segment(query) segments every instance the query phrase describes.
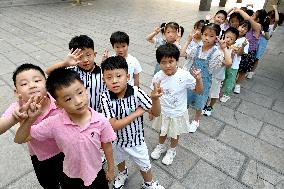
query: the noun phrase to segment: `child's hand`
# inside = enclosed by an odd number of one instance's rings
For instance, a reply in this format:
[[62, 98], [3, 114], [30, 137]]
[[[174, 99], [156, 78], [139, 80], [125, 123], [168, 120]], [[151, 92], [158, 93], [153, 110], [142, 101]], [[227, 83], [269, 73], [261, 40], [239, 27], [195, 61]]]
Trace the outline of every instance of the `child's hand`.
[[21, 121], [25, 120], [28, 116], [27, 111], [32, 101], [31, 97], [28, 101], [29, 102], [24, 102], [22, 98], [22, 97], [21, 93], [18, 97], [18, 101], [19, 107], [16, 108], [12, 114], [16, 120]]
[[106, 173], [106, 179], [109, 181], [107, 182], [111, 182], [114, 178], [114, 170], [108, 170]]
[[157, 28], [156, 26], [154, 30], [157, 36], [158, 33], [159, 34], [162, 29], [163, 28], [161, 28], [157, 26]]
[[109, 56], [109, 50], [107, 49], [105, 49], [102, 56], [102, 62], [106, 60]]
[[209, 14], [207, 15], [206, 15], [205, 19], [210, 21], [213, 17], [213, 16]]
[[154, 101], [155, 100], [162, 96], [163, 95], [163, 91], [161, 87], [160, 86], [160, 82], [152, 84], [154, 85], [154, 89], [151, 93], [151, 97]]
[[224, 50], [227, 46], [226, 41], [223, 39], [219, 39], [218, 37], [218, 42], [221, 49]]
[[77, 47], [77, 49], [73, 51], [73, 49], [71, 49], [69, 53], [67, 55], [64, 61], [66, 65], [66, 67], [74, 66], [78, 65], [81, 61], [80, 60], [81, 55], [82, 57], [81, 49], [78, 49]]
[[37, 96], [33, 96], [32, 98], [31, 96], [31, 101], [29, 105], [29, 107], [27, 111], [28, 117], [32, 119], [36, 119], [39, 115], [41, 115], [43, 110], [42, 109], [43, 106], [42, 105], [47, 99], [47, 97], [43, 96], [45, 97]]
[[275, 10], [277, 10], [277, 5], [272, 5], [272, 8]]
[[191, 73], [193, 77], [197, 80], [201, 79], [201, 70], [199, 69], [197, 69], [194, 67], [191, 68]]

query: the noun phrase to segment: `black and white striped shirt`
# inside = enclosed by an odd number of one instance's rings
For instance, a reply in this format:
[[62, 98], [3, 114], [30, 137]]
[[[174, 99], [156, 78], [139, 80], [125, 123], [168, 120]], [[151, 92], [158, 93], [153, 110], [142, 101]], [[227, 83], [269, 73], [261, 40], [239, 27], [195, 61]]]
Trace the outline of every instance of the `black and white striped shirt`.
[[[102, 113], [104, 113], [107, 118], [112, 118], [121, 119], [128, 116], [133, 112], [139, 107], [143, 108], [145, 110], [149, 110], [152, 106], [152, 101], [148, 95], [144, 91], [139, 88], [135, 86], [130, 86], [128, 83], [127, 88], [125, 93], [124, 98], [118, 99], [116, 95], [112, 92], [108, 90], [102, 93], [101, 98], [100, 104], [101, 104]], [[143, 116], [140, 116], [128, 125], [121, 129], [116, 131], [117, 135], [117, 140], [113, 143], [122, 147], [131, 147], [139, 145], [144, 141], [144, 133], [143, 120]]]
[[89, 97], [89, 106], [94, 109], [94, 110], [99, 112], [100, 103], [99, 102], [101, 93], [106, 90], [106, 87], [102, 79], [102, 74], [101, 69], [99, 66], [95, 65], [95, 67], [93, 71], [91, 72], [86, 71], [77, 66], [69, 68], [75, 71], [79, 74], [82, 81], [83, 81], [84, 85], [87, 89]]

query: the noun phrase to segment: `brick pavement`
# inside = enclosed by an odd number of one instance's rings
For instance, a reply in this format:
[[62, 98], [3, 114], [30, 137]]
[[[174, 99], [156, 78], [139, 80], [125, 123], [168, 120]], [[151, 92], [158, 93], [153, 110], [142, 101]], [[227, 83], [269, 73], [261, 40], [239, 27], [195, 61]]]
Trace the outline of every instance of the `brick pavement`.
[[[269, 43], [268, 49], [263, 61], [259, 67], [255, 76], [252, 80], [246, 81], [240, 95], [236, 95], [226, 104], [217, 104], [211, 118], [202, 118], [201, 125], [196, 133], [183, 135], [177, 148], [177, 157], [171, 166], [163, 166], [160, 160], [152, 161], [155, 178], [167, 188], [175, 189], [184, 188], [212, 189], [233, 188], [284, 188], [284, 91], [283, 40], [284, 28], [280, 26]], [[198, 4], [169, 0], [123, 0], [96, 0], [86, 2], [81, 6], [73, 6], [69, 3], [62, 3], [41, 5], [0, 7], [0, 92], [0, 114], [14, 100], [13, 95], [12, 71], [23, 62], [29, 62], [37, 64], [44, 68], [61, 59], [66, 55], [69, 40], [75, 35], [86, 34], [93, 38], [98, 56], [95, 61], [99, 62], [102, 53], [105, 48], [112, 49], [108, 38], [112, 32], [118, 30], [126, 31], [130, 36], [129, 52], [138, 58], [144, 71], [141, 75], [141, 87], [148, 92], [155, 63], [155, 48], [145, 40], [146, 35], [152, 31], [154, 27], [162, 22], [175, 21], [181, 24], [186, 30], [184, 40], [195, 20], [205, 16], [208, 12], [198, 12]], [[25, 145], [19, 145], [12, 143], [16, 128], [12, 128], [0, 137], [0, 188], [23, 189], [40, 188], [35, 176]], [[130, 160], [130, 176], [125, 188], [134, 189], [139, 188], [142, 179], [135, 165]], [[150, 127], [150, 123], [145, 116], [146, 123], [145, 134], [150, 152], [157, 143], [158, 133]], [[216, 11], [217, 7], [212, 7], [212, 12]]]

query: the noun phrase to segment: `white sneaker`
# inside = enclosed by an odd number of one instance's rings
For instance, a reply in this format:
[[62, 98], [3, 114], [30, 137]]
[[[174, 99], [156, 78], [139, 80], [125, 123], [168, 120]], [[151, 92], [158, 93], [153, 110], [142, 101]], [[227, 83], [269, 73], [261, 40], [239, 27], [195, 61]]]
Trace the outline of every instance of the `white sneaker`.
[[166, 189], [162, 186], [156, 181], [157, 182], [154, 182], [150, 185], [149, 185], [144, 182], [142, 185], [142, 189]]
[[166, 146], [163, 144], [158, 144], [155, 148], [151, 154], [151, 158], [152, 158], [156, 160], [160, 158], [161, 154], [166, 152], [167, 150]]
[[119, 172], [114, 181], [113, 185], [113, 189], [122, 189], [124, 185], [126, 180], [128, 177], [128, 170], [126, 167], [125, 172], [126, 173], [120, 172]]
[[199, 121], [192, 120], [192, 122], [190, 124], [189, 128], [189, 132], [193, 132], [192, 133], [196, 131], [199, 126]]
[[228, 101], [230, 98], [230, 96], [224, 95], [220, 98], [220, 101], [224, 103]]
[[175, 159], [176, 154], [176, 150], [174, 149], [170, 149], [172, 148], [168, 149], [166, 154], [162, 160], [162, 163], [166, 165], [168, 165], [172, 164], [174, 157]]
[[241, 86], [238, 84], [236, 84], [234, 89], [234, 93], [239, 94], [240, 92]]
[[252, 78], [254, 74], [254, 72], [248, 72], [246, 76], [247, 79], [252, 79]]

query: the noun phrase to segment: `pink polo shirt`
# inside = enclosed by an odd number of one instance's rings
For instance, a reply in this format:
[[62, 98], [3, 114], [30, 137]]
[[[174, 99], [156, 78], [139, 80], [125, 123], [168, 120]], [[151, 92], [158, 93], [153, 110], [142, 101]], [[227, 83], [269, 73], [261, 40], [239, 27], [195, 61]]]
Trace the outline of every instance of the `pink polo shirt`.
[[[54, 139], [48, 139], [43, 141], [35, 140], [37, 139], [32, 139], [27, 143], [30, 154], [31, 155], [36, 155], [39, 161], [43, 161], [48, 159], [60, 153], [60, 151]], [[50, 104], [46, 112], [45, 112], [37, 118], [37, 119], [34, 124], [37, 124], [48, 117], [56, 115], [59, 111], [56, 106], [55, 103], [55, 99], [48, 94], [48, 96], [50, 100]], [[1, 117], [11, 117], [15, 109], [15, 108], [19, 107], [18, 102], [13, 102], [10, 106], [4, 113]]]
[[101, 146], [101, 142], [105, 143], [110, 142], [116, 139], [116, 135], [114, 131], [107, 118], [104, 117], [104, 115], [97, 112], [90, 108], [92, 114], [91, 119], [89, 123], [82, 127], [78, 126], [78, 125], [71, 121], [67, 113], [63, 109], [56, 115], [48, 118], [44, 120], [38, 124], [32, 127], [30, 133], [32, 137], [38, 140], [44, 140], [52, 138], [54, 139], [65, 156], [63, 164], [63, 170], [65, 174], [71, 178], [80, 178], [84, 181], [84, 185], [90, 186], [97, 176], [97, 174], [102, 168], [100, 148]]

